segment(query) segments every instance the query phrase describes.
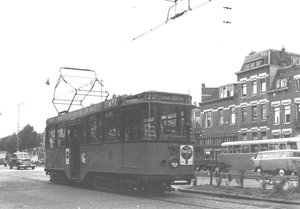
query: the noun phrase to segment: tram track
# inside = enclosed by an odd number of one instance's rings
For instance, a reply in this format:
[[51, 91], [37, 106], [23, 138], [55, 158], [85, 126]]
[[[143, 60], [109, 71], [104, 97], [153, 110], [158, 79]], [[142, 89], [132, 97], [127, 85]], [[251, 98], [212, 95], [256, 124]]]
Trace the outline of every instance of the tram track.
[[250, 202], [246, 200], [238, 200], [223, 198], [207, 196], [202, 194], [191, 194], [181, 193], [177, 192], [156, 194], [142, 193], [134, 190], [129, 192], [126, 190], [116, 190], [108, 188], [104, 189], [97, 189], [89, 187], [86, 185], [78, 183], [68, 184], [60, 184], [49, 181], [49, 179], [24, 176], [12, 175], [11, 172], [8, 176], [20, 179], [49, 184], [54, 184], [72, 187], [79, 189], [83, 189], [92, 190], [100, 192], [106, 192], [124, 195], [132, 197], [137, 198], [156, 201], [178, 205], [180, 208], [180, 205], [187, 207], [204, 208], [214, 209], [227, 208], [238, 208], [238, 207], [246, 209], [247, 208], [285, 208], [275, 204], [271, 204], [267, 202]]

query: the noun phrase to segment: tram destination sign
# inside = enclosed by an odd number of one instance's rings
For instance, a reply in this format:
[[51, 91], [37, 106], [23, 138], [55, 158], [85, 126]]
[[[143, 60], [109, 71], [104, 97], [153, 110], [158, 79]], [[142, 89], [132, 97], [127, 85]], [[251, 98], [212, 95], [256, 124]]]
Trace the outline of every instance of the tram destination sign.
[[146, 96], [146, 100], [151, 101], [163, 101], [167, 102], [182, 103], [186, 103], [190, 100], [186, 99], [187, 96], [173, 94], [157, 93], [147, 93]]

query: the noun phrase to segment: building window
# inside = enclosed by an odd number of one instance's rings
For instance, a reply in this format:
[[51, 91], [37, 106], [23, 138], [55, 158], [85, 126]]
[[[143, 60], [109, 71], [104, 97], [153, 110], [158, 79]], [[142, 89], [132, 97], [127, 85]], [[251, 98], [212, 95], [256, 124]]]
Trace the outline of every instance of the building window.
[[291, 122], [290, 111], [290, 105], [286, 105], [285, 107], [284, 105], [284, 123], [290, 123]]
[[264, 78], [260, 79], [260, 89], [261, 93], [265, 93], [266, 91], [266, 80], [267, 79]]
[[235, 124], [235, 107], [230, 107], [230, 124]]
[[257, 62], [256, 60], [256, 67], [260, 66], [262, 62], [260, 61], [262, 60], [258, 60]]
[[262, 104], [260, 105], [261, 109], [261, 120], [267, 120], [267, 111], [266, 104]]
[[299, 92], [300, 88], [300, 82], [299, 78], [296, 78], [295, 81], [295, 91], [298, 92]]
[[223, 126], [224, 124], [223, 110], [224, 109], [220, 109], [218, 110], [219, 116], [219, 126]]
[[266, 131], [262, 131], [261, 134], [261, 138], [262, 140], [266, 140], [267, 138], [267, 136]]
[[257, 136], [257, 132], [252, 132], [252, 140], [257, 140], [258, 139]]
[[247, 139], [247, 133], [242, 133], [242, 141], [246, 141]]
[[275, 107], [273, 108], [274, 112], [274, 119], [273, 124], [280, 124], [280, 107]]
[[257, 93], [257, 81], [252, 81], [252, 87], [251, 92], [252, 90], [252, 95], [256, 95]]
[[288, 86], [287, 85], [287, 78], [283, 78], [282, 80], [281, 78], [281, 88]]
[[247, 95], [247, 90], [246, 86], [247, 88], [246, 83], [242, 83], [241, 86], [242, 84], [242, 97], [246, 97]]
[[251, 107], [252, 109], [252, 122], [258, 121], [257, 120], [257, 106], [253, 106]]
[[242, 107], [241, 109], [242, 113], [242, 123], [245, 123], [246, 121], [247, 115], [247, 111], [246, 107]]
[[207, 128], [212, 127], [212, 111], [208, 111], [210, 112], [205, 112], [205, 127]]
[[274, 140], [275, 139], [280, 138], [280, 135], [273, 135]]
[[276, 88], [278, 89], [279, 88], [283, 88], [287, 86], [287, 78], [280, 78], [282, 79], [277, 79], [276, 82]]
[[300, 104], [297, 104], [296, 109], [297, 107], [296, 114], [296, 123], [299, 124], [300, 122]]
[[229, 86], [221, 87], [220, 88], [220, 98], [226, 98], [232, 96], [233, 96], [233, 86], [231, 85], [227, 85]]

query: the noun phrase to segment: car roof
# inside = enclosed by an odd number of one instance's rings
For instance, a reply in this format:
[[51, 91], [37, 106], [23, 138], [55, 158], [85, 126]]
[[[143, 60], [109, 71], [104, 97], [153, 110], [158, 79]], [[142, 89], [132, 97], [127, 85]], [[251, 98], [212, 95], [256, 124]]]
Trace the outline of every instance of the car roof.
[[16, 153], [12, 153], [15, 154], [30, 154], [26, 152], [14, 152]]

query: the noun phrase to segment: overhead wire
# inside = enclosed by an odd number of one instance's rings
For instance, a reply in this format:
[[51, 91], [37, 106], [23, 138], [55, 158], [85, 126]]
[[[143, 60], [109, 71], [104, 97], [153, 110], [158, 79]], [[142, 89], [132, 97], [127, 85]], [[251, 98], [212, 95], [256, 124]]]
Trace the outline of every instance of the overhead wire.
[[[205, 5], [211, 2], [213, 0], [207, 0], [207, 1], [197, 5], [196, 6], [192, 8], [188, 8], [188, 10], [184, 10], [183, 12], [179, 13], [174, 16], [170, 18], [168, 16], [167, 21], [166, 21], [149, 30], [134, 38], [133, 38], [131, 42], [134, 41], [139, 38], [149, 33], [166, 24], [171, 21], [176, 19], [177, 18], [185, 15]], [[173, 7], [172, 5], [171, 9]]]

